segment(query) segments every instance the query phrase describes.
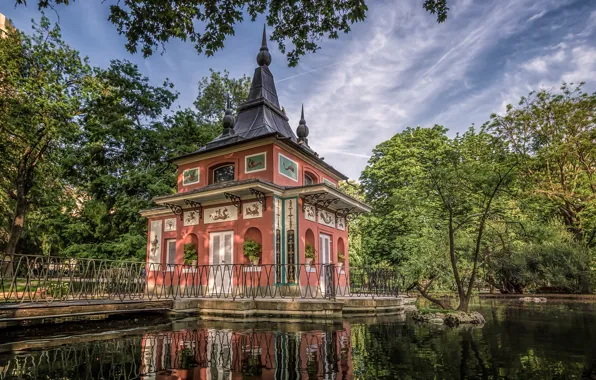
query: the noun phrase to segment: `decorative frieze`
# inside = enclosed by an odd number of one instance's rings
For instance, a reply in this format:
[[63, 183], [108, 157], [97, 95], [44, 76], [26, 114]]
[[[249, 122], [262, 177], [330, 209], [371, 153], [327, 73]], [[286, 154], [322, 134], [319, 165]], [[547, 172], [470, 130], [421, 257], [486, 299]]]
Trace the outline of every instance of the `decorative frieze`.
[[263, 209], [260, 203], [258, 201], [256, 202], [248, 202], [243, 204], [243, 219], [250, 219], [259, 218], [263, 216]]
[[316, 222], [316, 210], [315, 206], [311, 205], [305, 205], [303, 208], [304, 212], [304, 216], [306, 220], [310, 220], [311, 221]]
[[263, 171], [266, 170], [266, 152], [245, 156], [245, 174]]
[[200, 179], [200, 172], [198, 166], [197, 168], [193, 168], [187, 169], [183, 171], [183, 185], [185, 186], [198, 183]]
[[344, 217], [340, 217], [338, 216], [336, 221], [337, 229], [343, 231], [345, 230], [345, 219]]
[[169, 218], [164, 220], [164, 231], [168, 232], [171, 231], [176, 231], [176, 218]]
[[148, 262], [150, 264], [159, 264], [161, 261], [161, 251], [162, 229], [163, 220], [153, 220], [150, 224], [150, 228]]
[[198, 225], [199, 224], [200, 216], [198, 211], [194, 210], [187, 210], [189, 211], [184, 211], [183, 225], [186, 226]]
[[238, 208], [232, 205], [223, 206], [211, 208], [206, 208], [204, 212], [204, 223], [206, 224], [222, 222], [233, 221], [238, 219]]
[[280, 174], [297, 182], [298, 182], [298, 163], [295, 161], [287, 157], [280, 153], [279, 154], [278, 170]]
[[329, 227], [335, 228], [335, 215], [332, 213], [326, 210], [320, 209], [318, 209], [318, 223]]

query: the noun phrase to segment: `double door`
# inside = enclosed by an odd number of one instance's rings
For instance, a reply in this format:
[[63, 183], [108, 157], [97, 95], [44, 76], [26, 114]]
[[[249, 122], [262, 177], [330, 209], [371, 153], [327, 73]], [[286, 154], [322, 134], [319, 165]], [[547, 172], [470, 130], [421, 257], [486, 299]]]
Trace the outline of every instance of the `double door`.
[[327, 293], [329, 284], [331, 280], [329, 270], [329, 266], [331, 255], [331, 236], [326, 234], [320, 233], [319, 249], [320, 271], [320, 289], [322, 294], [324, 295]]
[[233, 278], [233, 251], [234, 231], [224, 231], [222, 232], [210, 232], [210, 268], [209, 283], [212, 294], [226, 294], [232, 292]]

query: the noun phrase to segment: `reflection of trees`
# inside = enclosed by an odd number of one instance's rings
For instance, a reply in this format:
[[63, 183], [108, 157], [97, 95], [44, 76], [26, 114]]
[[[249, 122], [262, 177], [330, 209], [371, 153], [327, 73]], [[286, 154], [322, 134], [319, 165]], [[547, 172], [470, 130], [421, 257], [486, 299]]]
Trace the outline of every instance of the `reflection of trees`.
[[16, 353], [9, 357], [0, 357], [0, 379], [128, 379], [139, 378], [142, 371], [141, 360], [141, 336], [124, 338], [61, 346], [41, 351]]
[[584, 305], [563, 304], [559, 305], [536, 305], [526, 306], [505, 304], [501, 302], [481, 310], [489, 322], [482, 328], [467, 328], [451, 329], [440, 326], [416, 325], [410, 321], [406, 323], [388, 323], [375, 325], [351, 324], [351, 333], [353, 373], [356, 377], [364, 379], [389, 378], [417, 379], [422, 378], [492, 378], [525, 379], [576, 378], [596, 377], [596, 347], [593, 343], [596, 337], [592, 327], [596, 322], [596, 305], [592, 305], [587, 312]]

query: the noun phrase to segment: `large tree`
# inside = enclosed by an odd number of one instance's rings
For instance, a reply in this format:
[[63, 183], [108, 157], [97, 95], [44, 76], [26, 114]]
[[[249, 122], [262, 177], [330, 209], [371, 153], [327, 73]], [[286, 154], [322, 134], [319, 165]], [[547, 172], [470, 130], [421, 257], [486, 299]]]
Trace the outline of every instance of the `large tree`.
[[441, 280], [453, 284], [459, 301], [458, 310], [467, 311], [473, 288], [476, 283], [488, 223], [503, 223], [502, 211], [506, 206], [502, 199], [505, 189], [510, 185], [516, 163], [510, 159], [502, 143], [484, 131], [476, 132], [472, 129], [461, 136], [449, 139], [443, 126], [436, 126], [432, 128], [409, 128], [376, 147], [371, 159], [361, 178], [367, 200], [373, 204], [375, 211], [371, 217], [376, 226], [384, 225], [378, 238], [385, 239], [380, 250], [391, 259], [405, 260], [403, 255], [410, 255], [409, 261], [415, 269], [411, 271], [410, 278], [424, 297], [443, 307], [448, 307], [444, 301], [431, 296], [429, 289], [435, 281]]
[[83, 114], [87, 101], [94, 96], [95, 82], [91, 68], [85, 60], [81, 59], [78, 53], [62, 41], [59, 28], [51, 26], [45, 16], [38, 25], [34, 25], [34, 33], [30, 37], [11, 28], [5, 37], [0, 39], [0, 130], [0, 143], [2, 147], [3, 179], [3, 206], [11, 210], [8, 231], [7, 254], [14, 254], [23, 230], [28, 208], [34, 200], [31, 196], [36, 186], [42, 193], [49, 190], [43, 187], [54, 174], [55, 166], [47, 158], [62, 147], [66, 139], [76, 134], [80, 128], [77, 119]]
[[532, 93], [521, 99], [517, 106], [508, 105], [504, 115], [493, 114], [489, 125], [517, 156], [520, 162], [521, 174], [526, 179], [527, 189], [539, 203], [539, 207], [546, 213], [553, 212], [559, 216], [578, 240], [591, 247], [596, 245], [596, 92], [590, 95], [582, 91], [581, 85], [574, 88], [573, 84], [563, 84], [559, 93], [544, 89]]
[[[336, 39], [340, 32], [348, 33], [351, 29], [351, 25], [365, 19], [368, 8], [364, 0], [311, 1], [307, 0], [282, 1], [278, 0], [220, 0], [214, 1], [196, 0], [173, 1], [169, 0], [98, 0], [110, 9], [109, 21], [115, 25], [119, 33], [127, 38], [126, 49], [133, 54], [140, 50], [146, 58], [162, 47], [172, 38], [191, 41], [199, 54], [212, 55], [223, 47], [226, 39], [234, 35], [237, 23], [241, 23], [247, 15], [254, 22], [259, 15], [266, 15], [267, 24], [273, 28], [271, 39], [278, 42], [279, 49], [286, 54], [290, 66], [295, 66], [301, 56], [318, 50], [321, 40], [325, 37]], [[447, 0], [424, 0], [423, 7], [432, 14], [436, 14], [438, 23], [446, 19], [448, 10]], [[38, 9], [70, 4], [75, 0], [37, 0]], [[15, 0], [16, 5], [27, 4], [27, 0]], [[287, 41], [293, 46], [289, 50], [286, 45]]]

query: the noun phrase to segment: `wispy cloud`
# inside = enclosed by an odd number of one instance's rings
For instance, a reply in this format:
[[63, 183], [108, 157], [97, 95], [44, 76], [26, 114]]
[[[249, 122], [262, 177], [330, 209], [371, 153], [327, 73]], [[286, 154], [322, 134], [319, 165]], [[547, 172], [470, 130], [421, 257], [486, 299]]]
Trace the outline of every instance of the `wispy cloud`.
[[[415, 3], [395, 1], [372, 7], [365, 28], [355, 30], [349, 43], [327, 43], [316, 57], [317, 64], [333, 61], [340, 63], [320, 74], [313, 74], [312, 79], [290, 93], [284, 91], [281, 96], [292, 104], [305, 103], [306, 117], [311, 132], [309, 139], [313, 147], [352, 178], [357, 178], [364, 167], [374, 146], [409, 126], [443, 124], [454, 133], [463, 131], [471, 125], [484, 123], [491, 113], [501, 111], [507, 102], [517, 102], [521, 96], [541, 86], [557, 86], [564, 79], [585, 76], [584, 80], [595, 80], [592, 51], [589, 47], [596, 48], [596, 44], [585, 38], [580, 42], [577, 37], [563, 41], [566, 34], [586, 33], [590, 14], [581, 9], [573, 10], [580, 2], [554, 0], [540, 2], [511, 0], [488, 3], [453, 1], [454, 12], [445, 24], [438, 24]], [[564, 24], [555, 36], [551, 34], [552, 16]], [[292, 120], [297, 120], [299, 107], [287, 107]]]
[[[307, 123], [310, 129], [309, 142], [329, 163], [353, 178], [358, 178], [376, 145], [409, 126], [443, 124], [455, 133], [485, 122], [492, 112], [502, 112], [507, 104], [517, 102], [521, 96], [541, 87], [556, 88], [564, 81], [587, 81], [586, 90], [596, 91], [596, 3], [583, 0], [501, 0], [487, 3], [470, 0], [450, 0], [450, 15], [445, 23], [437, 24], [435, 18], [423, 10], [418, 1], [386, 0], [370, 0], [367, 21], [354, 25], [352, 32], [335, 40], [324, 40], [321, 50], [302, 59], [299, 68], [286, 68], [284, 56], [270, 43], [274, 63], [271, 68], [277, 80], [278, 93], [294, 128], [299, 124], [300, 104], [304, 103]], [[234, 37], [226, 41], [226, 48], [210, 58], [197, 56], [191, 43], [170, 42], [164, 55], [156, 54], [148, 59], [129, 55], [123, 48], [125, 41], [106, 20], [108, 8], [101, 4], [78, 1], [66, 7], [59, 6], [61, 25], [66, 40], [85, 55], [89, 55], [93, 64], [106, 65], [110, 59], [131, 59], [157, 86], [168, 76], [180, 92], [180, 105], [191, 105], [197, 92], [197, 81], [208, 73], [208, 69], [229, 70], [232, 76], [252, 74], [260, 41], [262, 21], [240, 23]], [[40, 18], [35, 6], [6, 8], [7, 15], [20, 26], [28, 26], [30, 17]]]

